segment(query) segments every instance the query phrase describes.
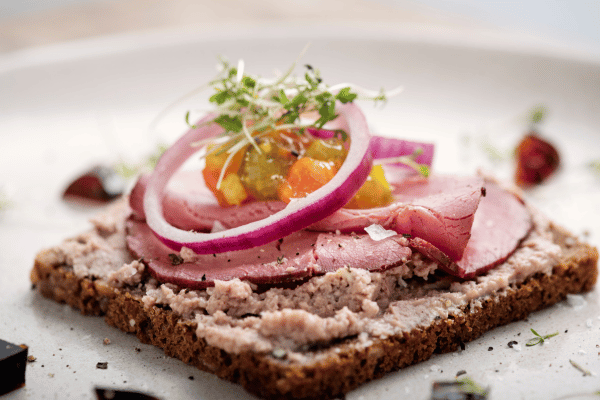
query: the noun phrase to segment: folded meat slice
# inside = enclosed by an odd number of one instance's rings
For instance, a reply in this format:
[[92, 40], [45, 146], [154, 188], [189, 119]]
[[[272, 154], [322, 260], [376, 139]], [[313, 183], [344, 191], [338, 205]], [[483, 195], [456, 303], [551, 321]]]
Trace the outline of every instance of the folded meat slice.
[[[434, 245], [454, 261], [459, 260], [470, 238], [473, 219], [482, 195], [483, 179], [479, 177], [433, 176], [429, 178], [414, 178], [406, 179], [406, 172], [395, 168], [397, 175], [387, 174], [394, 188], [393, 193], [397, 201], [386, 207], [367, 209], [341, 209], [308, 228], [308, 230], [327, 232], [363, 232], [364, 228], [374, 223], [402, 234], [421, 238]], [[163, 202], [163, 212], [167, 221], [180, 229], [211, 231], [216, 220], [225, 228], [231, 228], [262, 219], [284, 208], [286, 204], [276, 201], [255, 202], [233, 207], [223, 208], [219, 206], [208, 189], [202, 184], [201, 176], [196, 172], [184, 172], [178, 174], [173, 180]], [[146, 178], [142, 177], [131, 194], [130, 203], [138, 220], [143, 218], [142, 200]]]
[[385, 228], [406, 235], [423, 239], [437, 247], [453, 260], [460, 260], [471, 235], [471, 229], [477, 208], [482, 196], [484, 184], [482, 178], [478, 177], [434, 176], [427, 178], [405, 179], [403, 184], [395, 183], [394, 194], [396, 201], [387, 207], [368, 209], [341, 209], [310, 227], [311, 230], [328, 231], [337, 229], [344, 232], [359, 231], [372, 224], [378, 224]]
[[471, 278], [486, 271], [503, 262], [510, 256], [529, 233], [533, 226], [532, 215], [521, 199], [514, 194], [501, 188], [498, 184], [486, 181], [486, 195], [482, 200], [476, 213], [471, 233], [471, 237], [461, 259], [455, 262], [450, 261], [441, 250], [419, 238], [411, 239], [411, 247], [428, 256], [439, 261], [442, 268], [452, 274], [461, 278]]

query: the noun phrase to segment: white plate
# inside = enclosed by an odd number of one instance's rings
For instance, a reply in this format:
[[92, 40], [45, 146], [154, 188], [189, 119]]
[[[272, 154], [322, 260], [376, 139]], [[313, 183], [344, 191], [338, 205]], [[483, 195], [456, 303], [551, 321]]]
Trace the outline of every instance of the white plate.
[[[515, 45], [515, 41], [487, 46], [484, 41], [453, 42], [446, 37], [413, 36], [401, 30], [356, 29], [340, 27], [337, 31], [275, 27], [249, 32], [231, 30], [215, 39], [203, 34], [155, 34], [122, 36], [79, 42], [0, 57], [0, 187], [13, 204], [0, 213], [0, 338], [29, 345], [37, 361], [27, 365], [27, 386], [5, 397], [9, 399], [92, 398], [92, 388], [97, 385], [144, 390], [166, 399], [248, 397], [242, 389], [164, 356], [160, 350], [139, 344], [136, 338], [106, 326], [101, 318], [89, 318], [40, 297], [29, 289], [28, 275], [36, 252], [86, 228], [93, 210], [68, 206], [60, 201], [60, 194], [68, 180], [94, 163], [139, 160], [161, 140], [171, 140], [184, 130], [183, 107], [168, 116], [158, 134], [146, 132], [150, 121], [169, 103], [213, 77], [217, 55], [244, 60], [249, 71], [269, 76], [274, 69], [285, 70], [308, 41], [313, 43], [302, 62], [318, 67], [328, 83], [351, 81], [370, 88], [405, 86], [404, 94], [389, 101], [385, 108], [362, 105], [375, 132], [382, 134], [437, 142], [436, 171], [470, 173], [481, 166], [509, 179], [512, 165], [508, 156], [494, 165], [483, 149], [482, 140], [486, 138], [502, 153], [508, 154], [528, 126], [524, 115], [535, 105], [544, 104], [550, 112], [540, 131], [557, 145], [563, 157], [563, 170], [544, 186], [528, 193], [528, 198], [578, 235], [588, 230], [591, 243], [599, 244], [595, 230], [599, 223], [600, 179], [585, 165], [600, 157], [600, 65], [591, 58], [576, 60], [568, 53]], [[587, 304], [577, 307], [561, 304], [506, 327], [497, 329], [469, 344], [464, 352], [439, 356], [364, 386], [346, 397], [366, 399], [429, 398], [432, 381], [452, 380], [460, 369], [491, 390], [491, 399], [555, 399], [568, 394], [598, 391], [597, 377], [585, 377], [569, 363], [570, 359], [599, 375], [600, 309], [597, 290], [583, 297]], [[561, 332], [545, 346], [524, 347], [532, 327], [542, 333]], [[506, 346], [513, 339], [523, 345], [520, 353]], [[108, 361], [108, 370], [96, 369], [96, 362]], [[103, 346], [104, 337], [113, 342]]]

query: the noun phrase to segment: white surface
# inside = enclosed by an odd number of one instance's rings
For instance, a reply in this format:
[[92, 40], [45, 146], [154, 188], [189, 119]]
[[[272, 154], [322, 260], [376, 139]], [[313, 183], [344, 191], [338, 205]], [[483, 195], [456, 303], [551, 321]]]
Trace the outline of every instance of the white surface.
[[[247, 70], [268, 76], [274, 68], [284, 70], [309, 40], [313, 45], [300, 64], [309, 63], [320, 68], [327, 83], [350, 81], [369, 87], [405, 85], [405, 92], [380, 109], [364, 103], [363, 107], [376, 133], [437, 142], [436, 171], [472, 173], [477, 167], [492, 168], [499, 176], [510, 177], [511, 165], [509, 158], [495, 164], [488, 160], [480, 142], [486, 138], [500, 150], [508, 153], [527, 127], [523, 115], [533, 106], [543, 102], [550, 112], [541, 132], [556, 143], [563, 155], [564, 167], [556, 177], [527, 197], [577, 234], [588, 231], [591, 243], [598, 245], [600, 178], [589, 171], [585, 164], [600, 157], [600, 63], [570, 60], [568, 52], [550, 56], [556, 49], [537, 47], [531, 56], [525, 43], [496, 41], [487, 48], [484, 42], [452, 43], [452, 38], [416, 37], [400, 30], [340, 28], [333, 33], [317, 29], [292, 30], [268, 27], [256, 32], [231, 31], [219, 39], [183, 34], [114, 37], [19, 53], [0, 60], [0, 186], [14, 204], [0, 213], [0, 337], [11, 342], [28, 344], [37, 361], [27, 365], [27, 386], [5, 397], [9, 399], [42, 399], [91, 398], [94, 385], [145, 390], [166, 399], [208, 399], [249, 397], [242, 389], [166, 357], [156, 348], [139, 344], [136, 338], [106, 326], [101, 318], [83, 317], [66, 307], [49, 302], [30, 290], [29, 272], [36, 252], [88, 227], [86, 219], [96, 211], [62, 204], [59, 195], [70, 178], [97, 162], [136, 161], [153, 148], [159, 139], [171, 140], [183, 131], [183, 111], [170, 114], [156, 135], [147, 132], [148, 123], [170, 102], [213, 77], [217, 54], [234, 60], [245, 58]], [[428, 399], [433, 380], [451, 380], [460, 369], [481, 384], [491, 387], [491, 399], [556, 399], [563, 395], [599, 390], [600, 303], [598, 290], [585, 295], [585, 305], [577, 308], [564, 303], [506, 327], [495, 330], [468, 345], [465, 352], [443, 355], [368, 384], [348, 395], [347, 399]], [[524, 347], [532, 328], [543, 334], [561, 332], [544, 346]], [[569, 364], [570, 358], [596, 374], [587, 378]], [[516, 339], [523, 347], [519, 353], [506, 345]], [[108, 370], [96, 370], [96, 362], [108, 362]], [[104, 337], [113, 342], [103, 346]]]

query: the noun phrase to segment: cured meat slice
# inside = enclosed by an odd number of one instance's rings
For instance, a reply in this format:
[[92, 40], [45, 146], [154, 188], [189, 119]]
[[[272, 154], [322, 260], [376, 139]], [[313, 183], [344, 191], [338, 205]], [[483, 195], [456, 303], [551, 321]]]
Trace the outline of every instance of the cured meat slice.
[[[259, 201], [231, 207], [221, 207], [210, 190], [204, 184], [202, 174], [198, 171], [182, 171], [175, 176], [169, 186], [169, 190], [163, 200], [163, 212], [166, 220], [172, 225], [184, 230], [211, 231], [217, 220], [222, 227], [227, 229], [246, 224], [263, 219], [285, 208], [286, 204], [279, 201]], [[130, 195], [130, 204], [135, 218], [139, 220], [145, 220], [143, 205], [144, 190], [150, 176], [142, 174]]]
[[[400, 233], [421, 238], [436, 246], [453, 260], [460, 259], [470, 237], [474, 215], [482, 195], [483, 179], [478, 177], [433, 176], [427, 179], [421, 178], [406, 179], [406, 172], [397, 170], [397, 174], [391, 174], [395, 197], [397, 201], [389, 206], [371, 209], [340, 209], [307, 229], [325, 232], [362, 232], [366, 226], [377, 224]], [[217, 204], [209, 190], [205, 188], [198, 173], [184, 172], [175, 177], [163, 202], [165, 219], [174, 226], [183, 229], [203, 231], [211, 231], [216, 220], [225, 228], [231, 228], [262, 219], [284, 208], [285, 204], [277, 201], [255, 202], [235, 207], [222, 208]], [[130, 198], [130, 203], [138, 220], [143, 218], [143, 192], [146, 178], [142, 177], [134, 189]]]
[[131, 218], [127, 224], [128, 232], [127, 243], [130, 250], [138, 257], [143, 258], [153, 276], [163, 282], [168, 282], [192, 289], [203, 288], [214, 285], [214, 280], [227, 280], [238, 278], [259, 284], [278, 284], [322, 274], [347, 266], [375, 271], [385, 270], [408, 260], [412, 253], [405, 238], [398, 236], [375, 242], [368, 235], [342, 235], [305, 231], [300, 231], [274, 242], [254, 248], [211, 255], [201, 255], [181, 253], [175, 253], [158, 239], [144, 222]]
[[445, 271], [461, 278], [471, 278], [484, 272], [505, 261], [515, 250], [532, 229], [533, 224], [530, 212], [520, 199], [514, 194], [503, 189], [497, 184], [487, 182], [486, 187], [486, 195], [481, 201], [474, 220], [470, 239], [461, 259], [453, 263], [439, 248], [419, 238], [411, 239], [411, 246], [429, 257], [437, 260]]
[[337, 229], [343, 231], [358, 231], [372, 224], [377, 224], [399, 233], [424, 239], [438, 248], [453, 260], [459, 260], [470, 238], [473, 220], [483, 192], [483, 179], [478, 177], [465, 177], [436, 176], [426, 179], [418, 179], [406, 181], [406, 187], [402, 187], [401, 192], [397, 184], [394, 194], [397, 201], [389, 206], [365, 210], [357, 209], [341, 209], [310, 227], [315, 230], [328, 231]]
[[[438, 261], [444, 270], [461, 278], [469, 278], [488, 270], [506, 259], [530, 231], [532, 224], [529, 211], [515, 195], [490, 182], [485, 183], [485, 197], [483, 178], [436, 176], [425, 179], [400, 174], [391, 182], [397, 202], [387, 207], [366, 210], [342, 209], [304, 231], [297, 232], [278, 242], [247, 250], [210, 255], [195, 255], [190, 252], [193, 262], [183, 262], [175, 268], [169, 255], [174, 253], [157, 239], [143, 221], [142, 205], [144, 178], [135, 187], [130, 197], [130, 203], [134, 211], [129, 227], [128, 245], [135, 254], [144, 258], [157, 278], [190, 287], [207, 287], [216, 279], [226, 280], [236, 277], [258, 283], [271, 284], [300, 279], [340, 268], [346, 265], [373, 270], [384, 270], [410, 256], [405, 238], [400, 235], [381, 242], [352, 239], [358, 235], [334, 235], [333, 231], [362, 232], [363, 228], [375, 223], [410, 237], [410, 246], [427, 256]], [[268, 216], [285, 205], [279, 202], [257, 202], [235, 207], [221, 208], [203, 186], [198, 184], [199, 176], [193, 172], [179, 174], [164, 202], [165, 216], [174, 224], [186, 229], [212, 229], [216, 221], [229, 228]]]

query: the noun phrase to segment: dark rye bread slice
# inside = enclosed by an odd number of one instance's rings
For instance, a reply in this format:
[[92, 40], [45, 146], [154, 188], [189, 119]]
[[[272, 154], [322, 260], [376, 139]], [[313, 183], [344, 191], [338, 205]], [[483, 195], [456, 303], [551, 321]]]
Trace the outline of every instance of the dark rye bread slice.
[[476, 306], [465, 306], [461, 314], [437, 320], [427, 327], [383, 339], [374, 339], [369, 347], [352, 346], [359, 339], [351, 338], [306, 349], [306, 354], [321, 355], [312, 361], [304, 363], [287, 360], [285, 354], [248, 352], [233, 354], [208, 344], [196, 336], [195, 322], [182, 322], [172, 310], [157, 307], [145, 308], [140, 299], [129, 292], [108, 286], [100, 280], [93, 281], [76, 277], [70, 266], [48, 263], [43, 251], [37, 257], [31, 275], [32, 282], [42, 295], [61, 303], [66, 303], [88, 315], [104, 315], [106, 322], [126, 332], [133, 333], [143, 342], [163, 348], [166, 354], [227, 380], [238, 383], [250, 392], [265, 398], [332, 398], [339, 397], [362, 384], [385, 374], [428, 359], [434, 354], [455, 351], [461, 343], [473, 340], [496, 327], [526, 318], [530, 313], [552, 305], [566, 298], [567, 294], [572, 294], [590, 291], [596, 283], [598, 253], [596, 249], [579, 241], [563, 229], [552, 225], [551, 229], [555, 243], [563, 249], [561, 260], [554, 266], [552, 275], [538, 274], [510, 287], [501, 295], [492, 295]]

